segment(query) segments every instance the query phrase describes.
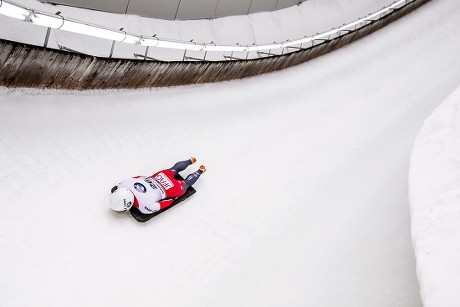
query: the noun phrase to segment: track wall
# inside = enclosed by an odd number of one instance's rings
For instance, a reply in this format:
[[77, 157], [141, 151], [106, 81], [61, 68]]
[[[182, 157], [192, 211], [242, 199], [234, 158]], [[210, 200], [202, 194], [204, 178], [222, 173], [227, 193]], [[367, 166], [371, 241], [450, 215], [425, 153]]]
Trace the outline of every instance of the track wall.
[[332, 51], [351, 43], [377, 30], [407, 14], [430, 0], [419, 0], [411, 3], [378, 20], [350, 33], [303, 50], [284, 55], [251, 60], [212, 62], [162, 62], [152, 61], [107, 59], [31, 46], [3, 40], [0, 40], [0, 86], [72, 89], [96, 89], [158, 87], [217, 82], [222, 81], [250, 77], [291, 67]]

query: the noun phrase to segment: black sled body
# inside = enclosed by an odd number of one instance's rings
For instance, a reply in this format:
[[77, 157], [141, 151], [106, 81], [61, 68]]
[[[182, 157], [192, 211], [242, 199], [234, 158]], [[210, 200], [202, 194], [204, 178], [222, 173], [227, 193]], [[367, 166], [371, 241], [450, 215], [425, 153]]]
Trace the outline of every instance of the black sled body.
[[[139, 211], [136, 207], [132, 206], [130, 210], [131, 215], [139, 222], [143, 223], [148, 221], [154, 217], [168, 210], [189, 197], [193, 195], [196, 191], [193, 187], [189, 187], [185, 193], [174, 201], [170, 206], [164, 209], [151, 214], [145, 214]], [[184, 180], [183, 177], [178, 174], [175, 177], [175, 179], [180, 180]]]

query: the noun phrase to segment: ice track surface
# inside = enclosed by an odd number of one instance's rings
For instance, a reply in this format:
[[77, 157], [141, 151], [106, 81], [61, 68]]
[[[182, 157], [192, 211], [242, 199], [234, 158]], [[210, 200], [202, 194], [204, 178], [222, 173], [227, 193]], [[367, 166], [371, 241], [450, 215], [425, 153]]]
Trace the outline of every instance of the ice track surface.
[[[405, 18], [346, 48], [291, 69], [255, 78], [211, 85], [163, 89], [113, 92], [66, 92], [0, 89], [0, 306], [355, 306], [421, 306], [411, 242], [407, 182], [411, 146], [424, 120], [460, 82], [460, 2], [453, 0], [431, 2]], [[199, 160], [189, 171], [204, 163], [209, 169], [195, 185], [198, 192], [188, 200], [145, 224], [140, 224], [128, 215], [111, 212], [108, 205], [109, 189], [123, 177], [149, 174], [193, 155]]]

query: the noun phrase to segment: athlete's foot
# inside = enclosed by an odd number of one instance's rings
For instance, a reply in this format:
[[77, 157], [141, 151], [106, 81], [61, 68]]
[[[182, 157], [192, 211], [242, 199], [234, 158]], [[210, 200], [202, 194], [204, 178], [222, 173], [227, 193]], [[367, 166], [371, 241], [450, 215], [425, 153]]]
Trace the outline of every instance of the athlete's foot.
[[190, 160], [192, 164], [196, 162], [196, 158], [195, 157], [191, 157]]

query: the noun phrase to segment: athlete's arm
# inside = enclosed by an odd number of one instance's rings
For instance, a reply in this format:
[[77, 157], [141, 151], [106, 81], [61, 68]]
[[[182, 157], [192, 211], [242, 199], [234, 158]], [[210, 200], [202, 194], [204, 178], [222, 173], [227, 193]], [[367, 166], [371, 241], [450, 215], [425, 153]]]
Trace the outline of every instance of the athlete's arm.
[[146, 211], [150, 213], [154, 213], [160, 210], [161, 208], [161, 206], [159, 202], [154, 202], [156, 203], [145, 205], [144, 204], [143, 211]]
[[175, 198], [170, 198], [162, 200], [161, 200], [158, 202], [160, 206], [160, 210], [164, 209], [168, 207], [173, 203], [176, 198], [174, 197]]

